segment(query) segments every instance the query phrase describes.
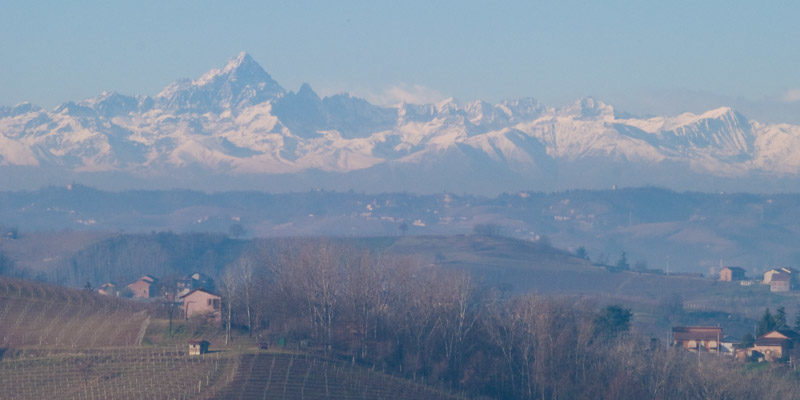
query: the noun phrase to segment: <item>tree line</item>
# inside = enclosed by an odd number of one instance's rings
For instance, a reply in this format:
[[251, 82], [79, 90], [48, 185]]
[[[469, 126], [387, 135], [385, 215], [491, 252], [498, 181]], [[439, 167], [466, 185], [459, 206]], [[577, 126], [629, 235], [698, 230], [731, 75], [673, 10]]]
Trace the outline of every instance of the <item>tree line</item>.
[[631, 311], [616, 305], [598, 305], [588, 299], [529, 294], [517, 296], [478, 284], [464, 271], [423, 264], [415, 258], [372, 252], [329, 240], [297, 239], [260, 243], [227, 266], [217, 286], [225, 299], [226, 330], [239, 329], [264, 341], [304, 343], [332, 357], [337, 357], [473, 395], [512, 399], [651, 398], [797, 398], [800, 394], [795, 378], [779, 367], [768, 366], [757, 372], [745, 373], [743, 366], [731, 360], [687, 353], [630, 331]]

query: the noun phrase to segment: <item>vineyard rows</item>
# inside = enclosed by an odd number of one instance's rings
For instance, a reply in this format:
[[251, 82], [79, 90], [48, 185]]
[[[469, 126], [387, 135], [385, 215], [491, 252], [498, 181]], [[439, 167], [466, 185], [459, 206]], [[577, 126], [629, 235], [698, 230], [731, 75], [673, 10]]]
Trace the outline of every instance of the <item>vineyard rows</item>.
[[190, 357], [184, 352], [176, 350], [150, 349], [137, 349], [129, 348], [86, 352], [77, 354], [55, 354], [44, 357], [27, 357], [7, 358], [0, 362], [0, 392], [3, 398], [16, 399], [129, 399], [137, 398], [158, 399], [194, 399], [206, 396], [218, 381], [226, 379], [226, 368], [231, 366], [230, 359], [221, 353], [216, 353]]
[[307, 400], [320, 399], [357, 399], [361, 400], [378, 399], [446, 399], [455, 397], [426, 386], [390, 376], [364, 368], [310, 357], [287, 354], [260, 353], [242, 355], [239, 361], [237, 370], [230, 384], [216, 395], [215, 399], [303, 399]]
[[137, 344], [138, 334], [147, 316], [146, 311], [130, 302], [106, 297], [91, 293], [41, 284], [2, 279], [0, 283], [0, 348], [18, 348], [30, 346], [43, 347], [89, 348], [115, 346], [131, 346]]

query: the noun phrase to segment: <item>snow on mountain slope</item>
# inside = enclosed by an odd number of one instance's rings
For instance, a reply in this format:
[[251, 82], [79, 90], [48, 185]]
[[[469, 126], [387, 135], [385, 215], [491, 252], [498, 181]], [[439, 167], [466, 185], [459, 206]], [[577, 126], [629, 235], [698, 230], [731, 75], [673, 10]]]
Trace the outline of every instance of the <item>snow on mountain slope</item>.
[[766, 171], [772, 171], [778, 173], [796, 175], [800, 169], [800, 126], [795, 126], [786, 124], [768, 125], [757, 123], [753, 123], [753, 128], [756, 138], [754, 145], [755, 149], [752, 164], [754, 168]]
[[[167, 171], [199, 169], [233, 177], [243, 174], [290, 174], [313, 170], [342, 174], [388, 165], [395, 171], [411, 165], [435, 164], [436, 157], [455, 157], [475, 169], [490, 160], [494, 172], [503, 167], [515, 176], [539, 177], [543, 174], [559, 176], [558, 166], [592, 164], [600, 170], [629, 167], [644, 177], [674, 165], [709, 176], [743, 176], [750, 173], [800, 176], [800, 126], [766, 125], [751, 121], [728, 107], [702, 113], [646, 118], [617, 117], [612, 106], [588, 97], [561, 108], [546, 107], [532, 98], [505, 101], [498, 104], [476, 101], [462, 105], [451, 98], [437, 104], [402, 104], [395, 108], [379, 107], [344, 93], [321, 99], [306, 83], [296, 92], [287, 92], [245, 52], [218, 69], [214, 69], [194, 80], [184, 79], [171, 84], [154, 97], [104, 92], [97, 97], [64, 104], [49, 112], [28, 104], [0, 108], [0, 166], [52, 167], [74, 172], [115, 171], [156, 179]], [[461, 171], [467, 178], [472, 171]]]
[[285, 91], [279, 84], [272, 79], [268, 73], [247, 54], [243, 52], [229, 62], [221, 69], [215, 69], [208, 72], [196, 80], [180, 80], [168, 86], [156, 96], [156, 104], [163, 109], [179, 112], [220, 112], [226, 109], [236, 110], [280, 97]]

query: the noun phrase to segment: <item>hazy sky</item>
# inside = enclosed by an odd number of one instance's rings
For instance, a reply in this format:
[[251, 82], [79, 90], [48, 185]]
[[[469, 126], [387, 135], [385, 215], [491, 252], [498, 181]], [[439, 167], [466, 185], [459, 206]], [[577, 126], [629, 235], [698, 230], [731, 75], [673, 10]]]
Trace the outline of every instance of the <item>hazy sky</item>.
[[11, 105], [27, 100], [50, 108], [64, 101], [95, 96], [104, 90], [152, 95], [179, 77], [195, 78], [211, 68], [219, 67], [242, 50], [248, 52], [287, 90], [296, 90], [305, 81], [322, 94], [348, 91], [375, 101], [390, 102], [398, 98], [432, 100], [451, 95], [464, 102], [479, 98], [492, 101], [529, 96], [557, 106], [590, 95], [635, 112], [676, 112], [728, 102], [755, 108], [770, 104], [793, 108], [800, 96], [800, 2], [688, 1], [486, 1], [308, 2], [295, 0], [276, 2], [137, 1], [133, 2], [83, 1], [37, 2], [4, 0], [0, 5], [0, 105]]

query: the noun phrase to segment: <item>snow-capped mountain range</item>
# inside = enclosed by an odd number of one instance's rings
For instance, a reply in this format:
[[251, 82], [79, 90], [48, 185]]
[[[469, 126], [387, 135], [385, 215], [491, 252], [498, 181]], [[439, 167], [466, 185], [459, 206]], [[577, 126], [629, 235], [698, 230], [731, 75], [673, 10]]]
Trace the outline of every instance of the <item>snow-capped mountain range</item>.
[[65, 103], [50, 111], [25, 103], [0, 110], [0, 188], [9, 189], [75, 181], [114, 188], [157, 187], [194, 187], [208, 190], [237, 189], [299, 190], [313, 188], [335, 189], [481, 192], [486, 193], [523, 189], [595, 188], [616, 185], [656, 185], [680, 189], [709, 190], [800, 190], [800, 126], [754, 122], [728, 107], [695, 114], [641, 118], [617, 114], [612, 106], [588, 97], [562, 108], [548, 107], [531, 98], [505, 101], [495, 105], [482, 101], [461, 104], [451, 99], [435, 104], [402, 104], [396, 107], [381, 107], [347, 94], [320, 98], [306, 83], [295, 92], [287, 91], [244, 52], [220, 69], [215, 69], [194, 80], [178, 80], [153, 97], [105, 93], [94, 98]]

